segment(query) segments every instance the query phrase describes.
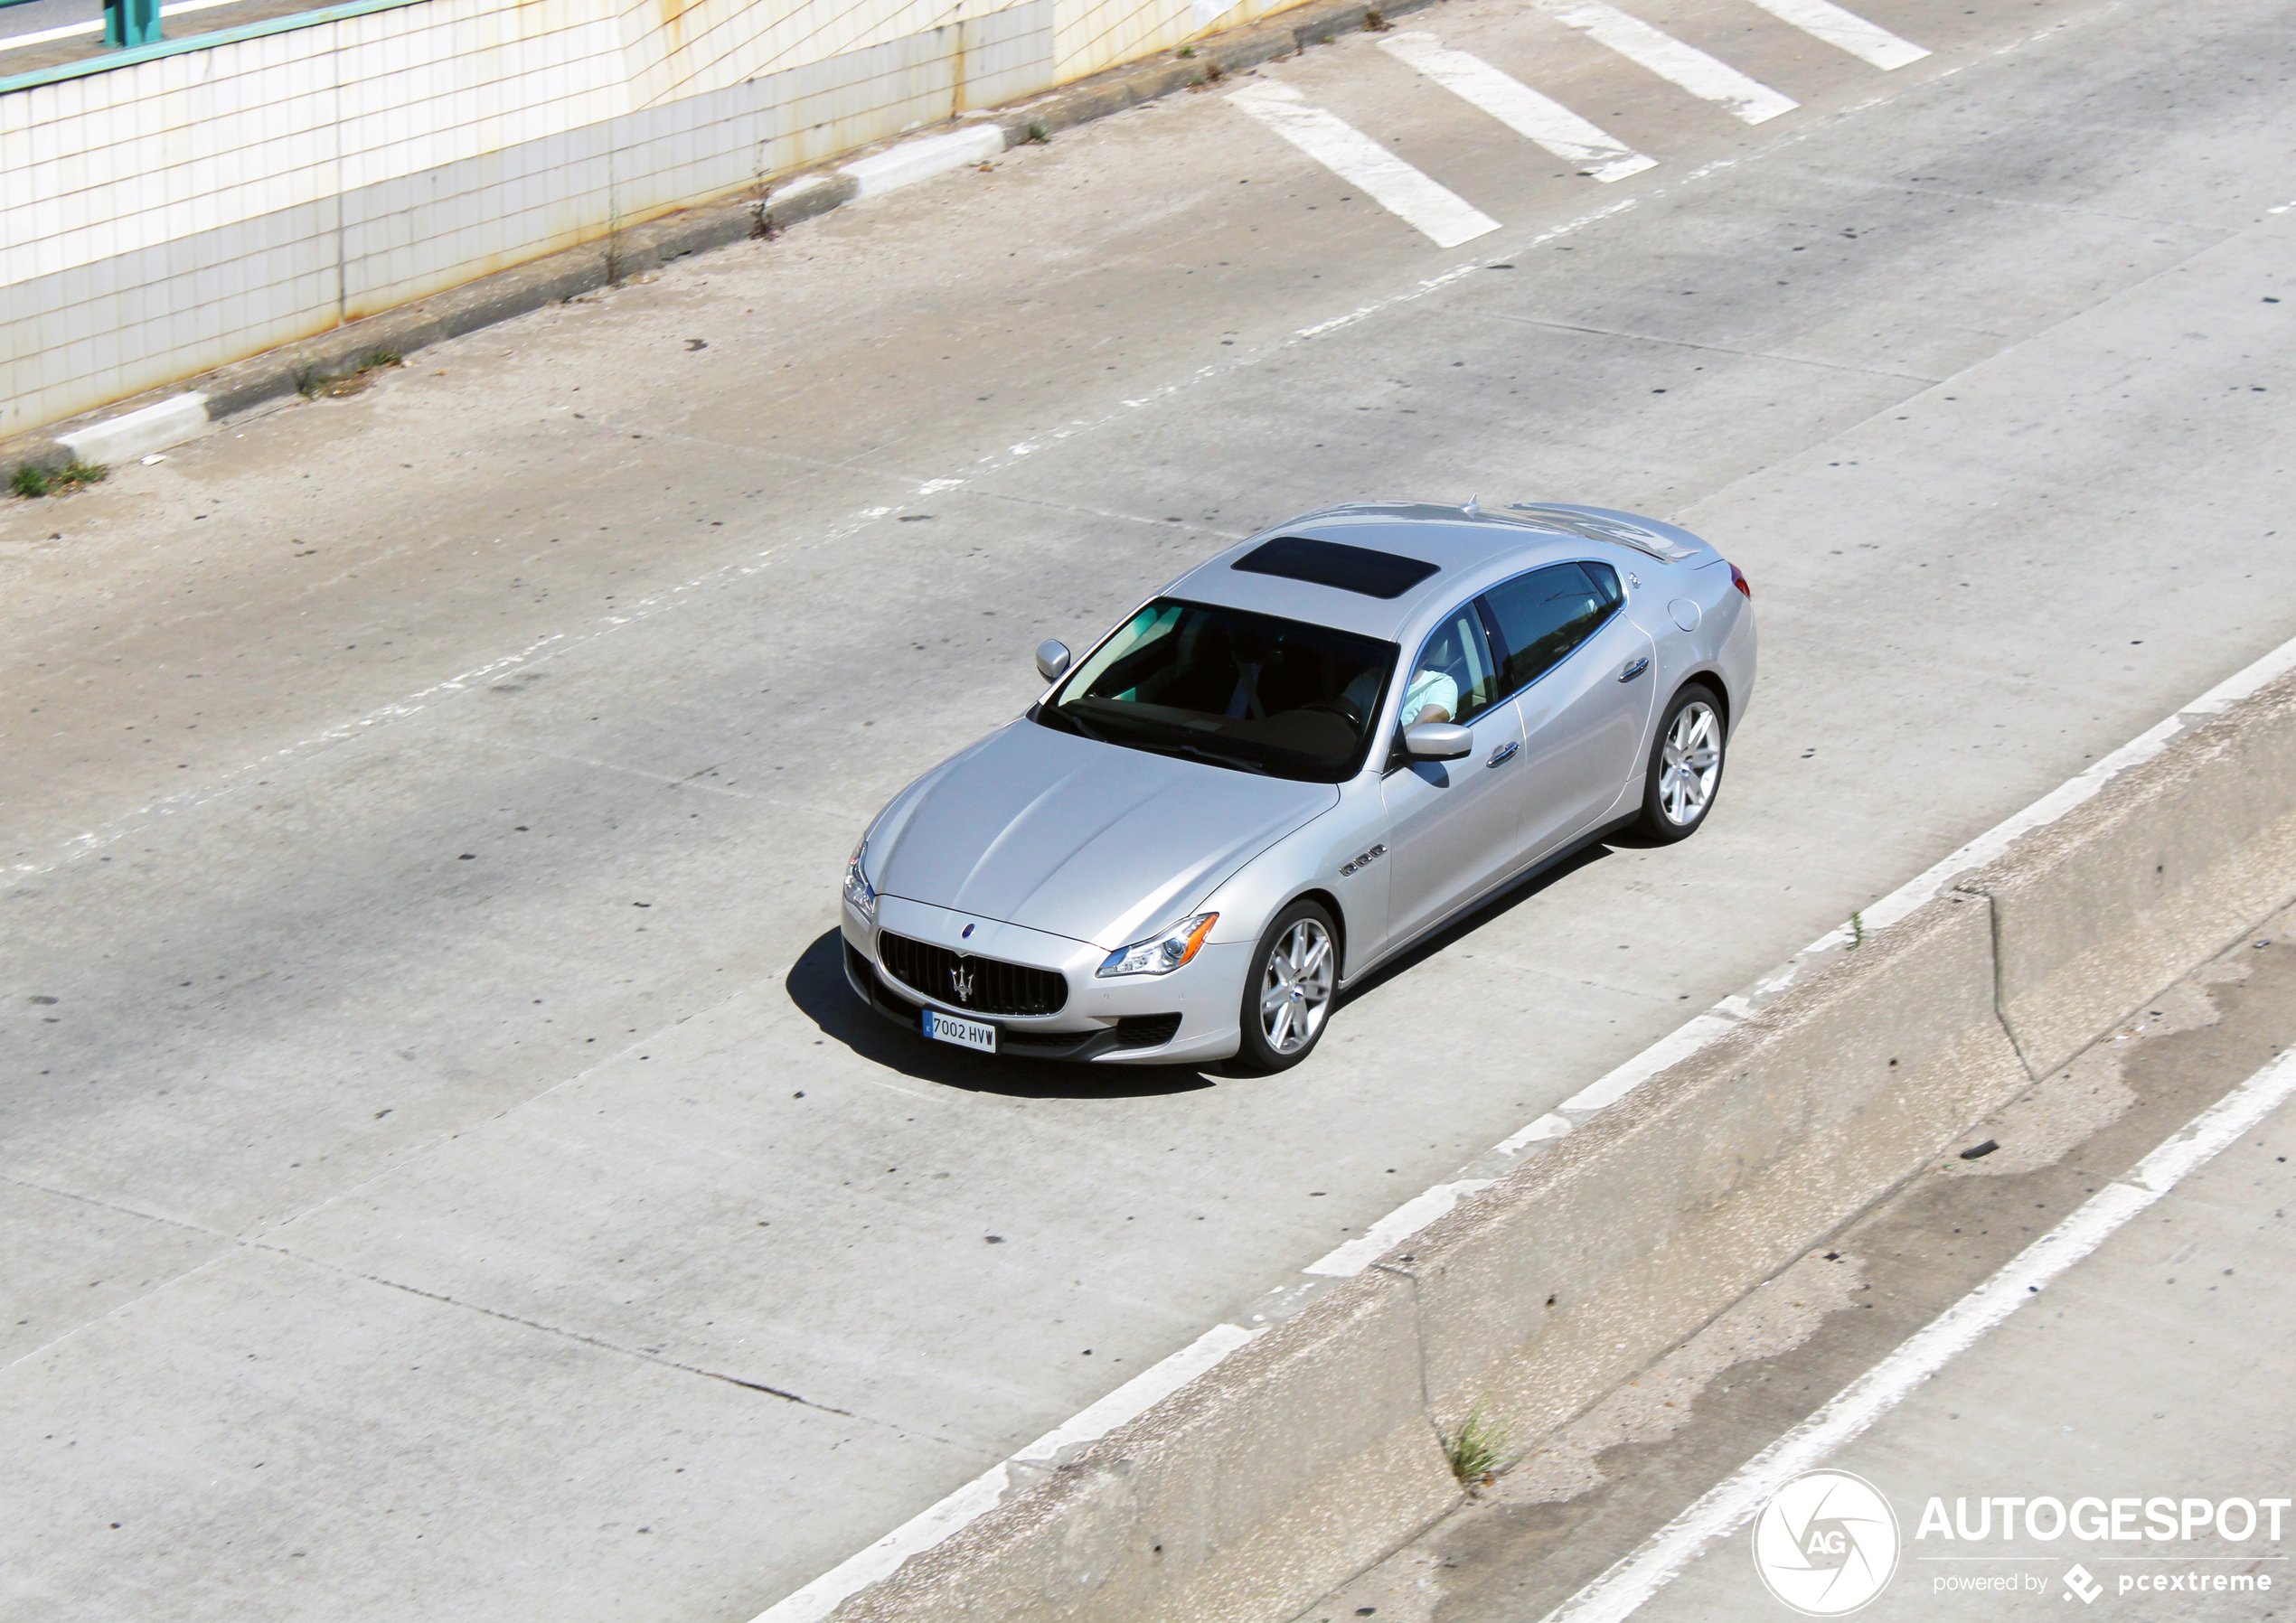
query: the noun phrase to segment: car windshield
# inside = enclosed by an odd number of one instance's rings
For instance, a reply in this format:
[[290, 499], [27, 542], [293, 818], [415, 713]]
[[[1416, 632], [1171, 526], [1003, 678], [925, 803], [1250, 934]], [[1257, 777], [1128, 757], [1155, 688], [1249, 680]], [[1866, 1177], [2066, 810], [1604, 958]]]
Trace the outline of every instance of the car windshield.
[[1040, 724], [1115, 745], [1200, 759], [1225, 767], [1306, 781], [1340, 782], [1358, 771], [1398, 650], [1391, 643], [1332, 629], [1233, 609], [1162, 598], [1143, 609], [1097, 649], [1036, 712]]

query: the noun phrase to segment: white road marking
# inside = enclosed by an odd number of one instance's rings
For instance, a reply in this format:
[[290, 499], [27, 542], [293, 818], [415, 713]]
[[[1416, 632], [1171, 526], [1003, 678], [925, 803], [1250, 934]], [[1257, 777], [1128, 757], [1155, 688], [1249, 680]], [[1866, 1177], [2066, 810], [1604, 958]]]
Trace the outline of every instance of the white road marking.
[[1711, 1542], [1737, 1529], [1789, 1479], [1822, 1463], [2134, 1217], [2296, 1095], [2296, 1052], [2274, 1060], [2154, 1149], [2125, 1177], [2111, 1184], [1801, 1423], [1786, 1432], [1589, 1585], [1549, 1613], [1543, 1623], [1621, 1623], [1672, 1579]]
[[1757, 124], [1794, 108], [1799, 104], [1699, 50], [1600, 0], [1547, 0], [1543, 8], [1561, 22], [1698, 97], [1719, 104], [1748, 124]]
[[1372, 1225], [1359, 1238], [1343, 1244], [1302, 1271], [1307, 1274], [1335, 1278], [1349, 1278], [1360, 1273], [1398, 1244], [1451, 1211], [1462, 1197], [1489, 1187], [1491, 1179], [1468, 1179], [1435, 1186], [1403, 1205]]
[[1752, 0], [1753, 4], [1820, 40], [1858, 57], [1877, 68], [1888, 71], [1929, 56], [1931, 52], [1827, 0]]
[[1620, 144], [1596, 126], [1471, 53], [1443, 47], [1435, 36], [1426, 33], [1396, 33], [1379, 41], [1383, 50], [1556, 155], [1580, 165], [1597, 181], [1613, 182], [1652, 167], [1657, 161]]
[[1263, 1332], [1222, 1323], [1083, 1411], [1064, 1423], [759, 1615], [753, 1623], [818, 1623], [852, 1594], [889, 1576], [911, 1556], [930, 1550], [999, 1504], [1006, 1492], [1026, 1480], [1014, 1477], [1013, 1466], [1056, 1469], [1065, 1451], [1094, 1441], [1131, 1421]]
[[1574, 1125], [1567, 1116], [1551, 1112], [1537, 1119], [1494, 1147], [1494, 1154], [1512, 1158], [1533, 1144], [1561, 1138], [1575, 1130]]
[[1270, 80], [1229, 94], [1233, 104], [1443, 247], [1451, 248], [1499, 229], [1499, 223], [1330, 112], [1305, 104], [1297, 90]]

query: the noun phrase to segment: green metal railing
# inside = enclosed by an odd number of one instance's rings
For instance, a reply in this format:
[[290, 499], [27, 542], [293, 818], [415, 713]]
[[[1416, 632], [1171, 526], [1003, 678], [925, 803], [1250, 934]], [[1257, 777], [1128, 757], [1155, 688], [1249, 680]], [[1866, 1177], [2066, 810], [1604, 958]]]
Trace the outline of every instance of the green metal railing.
[[[125, 48], [159, 42], [164, 37], [159, 0], [103, 0], [103, 43], [109, 48]], [[32, 4], [34, 0], [0, 0], [0, 9], [17, 5]]]

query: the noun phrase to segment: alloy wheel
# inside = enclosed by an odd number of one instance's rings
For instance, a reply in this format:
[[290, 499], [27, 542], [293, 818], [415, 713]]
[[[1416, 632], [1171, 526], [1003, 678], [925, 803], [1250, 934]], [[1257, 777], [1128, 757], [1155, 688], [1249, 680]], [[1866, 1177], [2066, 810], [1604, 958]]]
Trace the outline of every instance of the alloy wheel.
[[1675, 716], [1662, 744], [1658, 802], [1664, 815], [1678, 827], [1697, 822], [1711, 801], [1720, 774], [1722, 756], [1721, 728], [1717, 710], [1702, 700], [1692, 700]]
[[1280, 1056], [1300, 1052], [1314, 1039], [1329, 1009], [1333, 982], [1332, 942], [1327, 928], [1316, 918], [1298, 919], [1276, 942], [1262, 971], [1259, 1000], [1261, 1032], [1268, 1048]]

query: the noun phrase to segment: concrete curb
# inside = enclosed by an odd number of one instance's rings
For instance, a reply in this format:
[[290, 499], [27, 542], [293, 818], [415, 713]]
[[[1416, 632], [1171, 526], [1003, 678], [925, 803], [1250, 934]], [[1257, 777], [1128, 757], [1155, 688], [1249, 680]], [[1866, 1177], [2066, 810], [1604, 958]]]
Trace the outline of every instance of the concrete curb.
[[890, 1560], [908, 1528], [888, 1537], [869, 1579], [829, 1574], [759, 1620], [852, 1623], [1288, 1618], [1418, 1533], [1457, 1501], [1443, 1442], [1475, 1406], [1512, 1421], [1511, 1449], [1538, 1443], [1946, 1149], [1959, 1133], [2296, 895], [2296, 643], [2268, 656], [1880, 905], [1863, 935], [1839, 931], [1515, 1139], [1512, 1168], [1456, 1184], [1377, 1262], [1277, 1293], [1264, 1318], [1273, 1321], [1120, 1425], [1034, 1472], [1015, 1472]]
[[[1168, 53], [1109, 70], [1009, 108], [968, 116], [935, 133], [860, 149], [767, 182], [762, 202], [756, 188], [678, 211], [291, 344], [0, 441], [0, 483], [26, 464], [54, 473], [77, 461], [99, 464], [161, 451], [195, 437], [212, 424], [358, 371], [378, 355], [405, 356], [436, 343], [653, 270], [676, 258], [776, 231], [842, 205], [1210, 80], [1361, 28], [1375, 11], [1398, 15], [1434, 5], [1435, 0], [1392, 0], [1382, 8], [1356, 0], [1313, 0], [1268, 20], [1192, 42], [1189, 59]], [[163, 407], [176, 423], [172, 435], [155, 432], [154, 417]], [[979, 139], [991, 127], [1002, 132], [1001, 145]], [[203, 418], [183, 408], [192, 399], [205, 411]], [[114, 427], [129, 416], [144, 420], [123, 429]]]

